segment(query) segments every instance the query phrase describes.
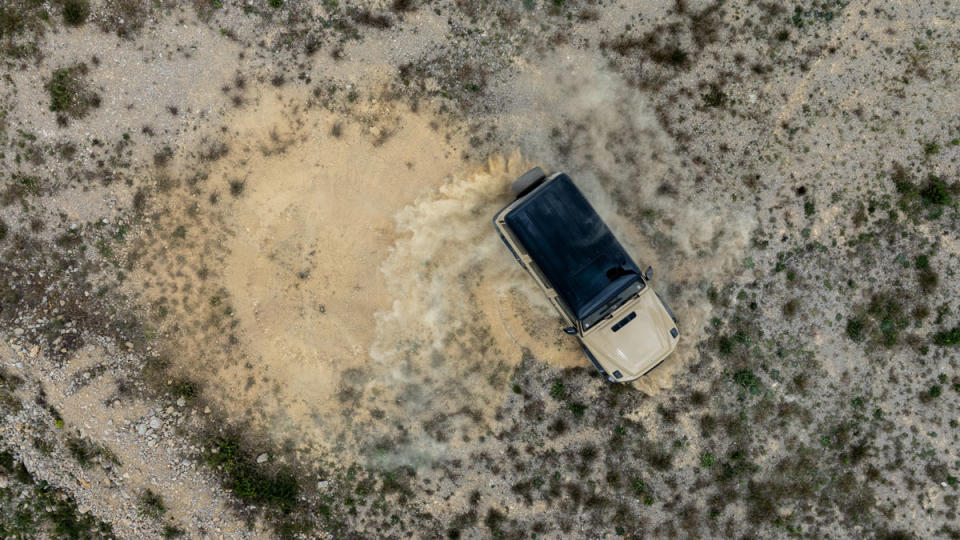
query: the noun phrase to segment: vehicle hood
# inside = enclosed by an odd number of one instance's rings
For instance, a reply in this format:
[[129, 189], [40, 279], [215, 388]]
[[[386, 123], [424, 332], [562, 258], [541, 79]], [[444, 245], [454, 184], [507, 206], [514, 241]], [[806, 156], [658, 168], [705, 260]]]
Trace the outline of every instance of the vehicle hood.
[[594, 355], [605, 371], [612, 375], [614, 371], [620, 371], [623, 377], [616, 379], [625, 381], [638, 377], [656, 365], [675, 349], [677, 341], [670, 332], [676, 325], [657, 295], [648, 286], [635, 298], [619, 308], [612, 316], [598, 324], [585, 334], [582, 339], [585, 345]]

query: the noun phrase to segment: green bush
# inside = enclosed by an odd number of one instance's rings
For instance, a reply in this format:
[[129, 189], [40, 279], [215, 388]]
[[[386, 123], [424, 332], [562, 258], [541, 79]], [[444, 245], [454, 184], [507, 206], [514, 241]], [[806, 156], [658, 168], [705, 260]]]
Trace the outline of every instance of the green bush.
[[158, 519], [164, 515], [166, 511], [165, 505], [161, 496], [150, 489], [146, 489], [141, 495], [139, 501], [139, 510], [142, 516], [154, 519]]
[[274, 474], [269, 473], [262, 469], [252, 456], [242, 450], [239, 438], [233, 437], [223, 437], [215, 441], [215, 450], [208, 458], [208, 463], [212, 466], [221, 468], [227, 476], [226, 486], [233, 490], [234, 494], [244, 501], [271, 505], [287, 513], [294, 508], [299, 491], [299, 484], [291, 470], [285, 468]]
[[87, 66], [81, 63], [73, 66], [61, 68], [54, 70], [45, 87], [50, 97], [49, 109], [54, 112], [66, 113], [76, 118], [82, 117], [90, 107], [98, 107], [100, 103], [100, 97], [95, 93], [88, 90], [82, 78], [87, 72]]
[[928, 205], [950, 205], [953, 201], [945, 182], [937, 176], [931, 175], [927, 184], [920, 192], [921, 199]]
[[75, 98], [76, 91], [71, 68], [61, 68], [54, 71], [47, 87], [51, 99], [50, 110], [56, 112], [69, 110]]
[[63, 17], [66, 24], [73, 26], [78, 26], [84, 23], [89, 15], [89, 0], [66, 0], [63, 5]]
[[752, 394], [757, 395], [760, 391], [762, 384], [760, 380], [751, 370], [746, 369], [736, 372], [733, 376], [734, 381]]
[[865, 323], [862, 318], [851, 318], [847, 320], [846, 333], [849, 338], [855, 342], [860, 343], [863, 339], [863, 334]]
[[550, 394], [553, 398], [558, 399], [562, 399], [565, 395], [566, 391], [565, 384], [560, 380], [556, 380], [551, 387]]
[[950, 330], [938, 332], [933, 337], [934, 344], [941, 346], [953, 346], [960, 345], [960, 325]]

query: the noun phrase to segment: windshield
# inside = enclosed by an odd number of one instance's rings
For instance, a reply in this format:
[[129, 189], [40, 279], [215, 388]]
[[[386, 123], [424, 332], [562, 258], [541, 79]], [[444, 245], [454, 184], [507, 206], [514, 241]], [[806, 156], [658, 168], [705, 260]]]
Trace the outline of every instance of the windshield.
[[612, 314], [618, 308], [631, 298], [642, 290], [645, 286], [644, 282], [639, 277], [632, 282], [591, 313], [581, 321], [583, 331], [585, 331]]

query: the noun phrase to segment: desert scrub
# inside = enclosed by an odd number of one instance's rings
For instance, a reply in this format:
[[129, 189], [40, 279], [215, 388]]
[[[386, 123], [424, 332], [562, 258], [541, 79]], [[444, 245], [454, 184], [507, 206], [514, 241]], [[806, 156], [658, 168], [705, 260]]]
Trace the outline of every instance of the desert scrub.
[[89, 15], [89, 0], [63, 0], [63, 19], [66, 24], [72, 26], [78, 26], [83, 24], [87, 19]]
[[913, 182], [906, 170], [902, 165], [895, 163], [891, 173], [891, 178], [900, 197], [898, 207], [907, 214], [920, 215], [925, 210], [927, 219], [937, 219], [942, 216], [945, 207], [951, 206], [954, 201], [954, 197], [960, 190], [960, 186], [956, 183], [949, 185], [940, 177], [930, 174], [924, 184], [918, 185]]
[[22, 404], [18, 398], [14, 395], [14, 391], [24, 382], [21, 378], [15, 375], [8, 373], [0, 366], [0, 415], [19, 412], [22, 408]]
[[960, 345], [960, 326], [959, 326], [952, 329], [936, 333], [933, 337], [934, 344], [943, 347], [950, 347]]
[[108, 462], [114, 465], [121, 465], [119, 459], [107, 448], [99, 445], [94, 442], [84, 438], [75, 436], [68, 439], [66, 446], [71, 455], [78, 463], [82, 468], [86, 469], [90, 467], [95, 460], [101, 463]]
[[80, 63], [69, 67], [65, 67], [54, 70], [45, 87], [50, 97], [49, 109], [54, 112], [62, 113], [77, 118], [81, 118], [92, 108], [98, 107], [100, 103], [100, 98], [96, 93], [89, 90], [83, 78], [89, 72], [86, 64]]
[[871, 346], [882, 346], [886, 348], [891, 348], [900, 342], [899, 332], [907, 327], [909, 322], [908, 313], [900, 301], [904, 296], [899, 292], [873, 293], [869, 303], [856, 309], [854, 315], [848, 318], [846, 326], [846, 333], [848, 338], [857, 343], [865, 343]]
[[242, 448], [241, 438], [235, 436], [224, 436], [213, 441], [213, 451], [207, 459], [208, 464], [226, 473], [226, 485], [239, 498], [244, 501], [269, 505], [284, 512], [290, 512], [295, 506], [299, 490], [298, 480], [291, 470], [284, 468], [274, 473], [270, 473], [257, 463], [251, 453]]
[[183, 399], [186, 404], [192, 404], [198, 398], [201, 389], [199, 384], [193, 381], [186, 379], [182, 379], [174, 382], [171, 386], [171, 393], [178, 399]]
[[166, 508], [161, 496], [148, 488], [143, 491], [140, 496], [138, 502], [139, 511], [142, 516], [154, 519], [160, 519], [166, 512]]
[[28, 470], [9, 452], [0, 452], [0, 478], [4, 481], [0, 491], [0, 538], [36, 538], [40, 537], [69, 538], [114, 538], [110, 524], [101, 522], [89, 513], [81, 514], [75, 501], [69, 494], [59, 490], [42, 481], [38, 482]]

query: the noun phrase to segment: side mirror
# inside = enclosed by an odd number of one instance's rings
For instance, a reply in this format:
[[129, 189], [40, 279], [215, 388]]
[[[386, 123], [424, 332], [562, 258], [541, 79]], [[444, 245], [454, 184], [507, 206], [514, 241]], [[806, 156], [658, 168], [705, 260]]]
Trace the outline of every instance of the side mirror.
[[648, 266], [646, 270], [644, 271], [644, 275], [645, 279], [649, 281], [651, 279], [653, 274], [653, 270], [651, 266]]
[[571, 326], [572, 327], [568, 327], [564, 328], [564, 332], [567, 334], [572, 335], [576, 335], [578, 332], [576, 328]]

